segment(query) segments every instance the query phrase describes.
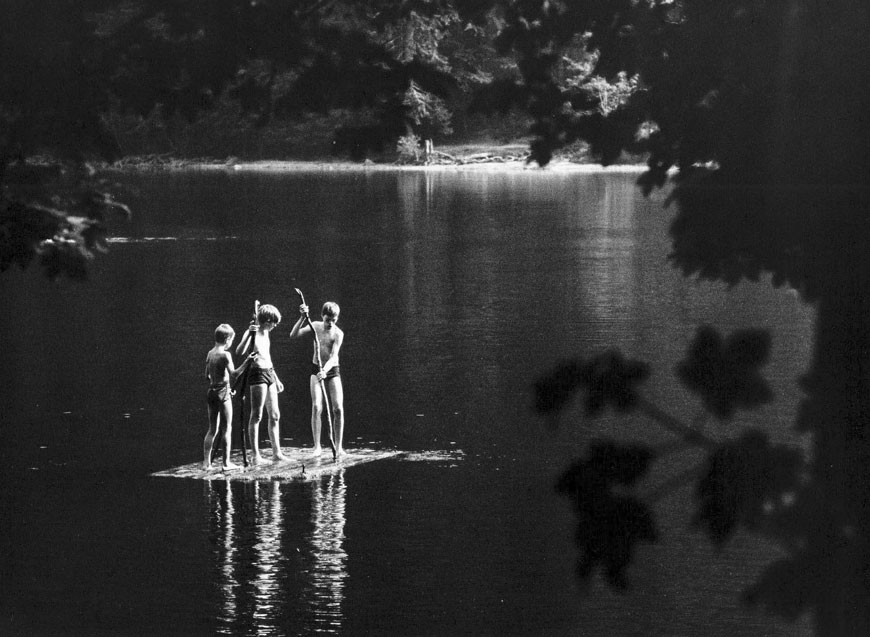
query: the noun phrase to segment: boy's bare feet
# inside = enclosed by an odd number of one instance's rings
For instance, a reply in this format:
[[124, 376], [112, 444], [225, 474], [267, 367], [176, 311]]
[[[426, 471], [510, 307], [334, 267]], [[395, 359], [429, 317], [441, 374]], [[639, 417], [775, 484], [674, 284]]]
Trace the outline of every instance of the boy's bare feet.
[[257, 454], [252, 457], [251, 462], [253, 465], [257, 465], [261, 463], [263, 459], [262, 455]]
[[231, 462], [228, 462], [223, 465], [223, 469], [224, 471], [228, 471], [232, 470], [239, 469], [239, 466]]
[[204, 462], [201, 467], [203, 471], [207, 471], [211, 469], [211, 463], [208, 463]]
[[286, 461], [290, 458], [281, 452], [275, 452], [273, 455], [273, 462], [277, 462]]
[[322, 453], [322, 447], [318, 446], [315, 446], [311, 451], [311, 455], [314, 456], [320, 456]]

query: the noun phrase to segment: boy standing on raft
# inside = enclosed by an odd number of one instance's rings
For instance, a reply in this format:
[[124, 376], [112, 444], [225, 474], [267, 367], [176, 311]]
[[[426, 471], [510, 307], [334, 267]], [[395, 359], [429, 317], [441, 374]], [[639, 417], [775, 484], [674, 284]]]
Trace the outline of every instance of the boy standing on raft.
[[268, 419], [268, 433], [272, 448], [273, 458], [275, 462], [287, 459], [280, 447], [278, 393], [283, 391], [284, 387], [274, 370], [270, 352], [270, 339], [269, 334], [281, 321], [280, 312], [272, 305], [265, 304], [259, 306], [256, 319], [242, 338], [236, 349], [238, 355], [243, 355], [251, 344], [252, 353], [248, 381], [250, 388], [250, 417], [248, 425], [249, 440], [252, 448], [252, 461], [255, 465], [262, 461], [258, 438], [260, 421], [265, 407]]
[[[310, 324], [316, 332], [315, 348], [309, 385], [312, 403], [311, 424], [314, 445], [313, 450], [314, 455], [322, 454], [321, 439], [321, 418], [324, 407], [324, 399], [321, 382], [327, 388], [332, 406], [332, 412], [334, 420], [334, 443], [337, 457], [343, 453], [342, 445], [344, 424], [343, 407], [343, 390], [339, 367], [339, 353], [345, 333], [336, 325], [341, 310], [335, 302], [326, 302], [322, 309], [322, 321], [315, 321]], [[310, 333], [312, 328], [308, 326], [302, 327], [308, 312], [308, 306], [304, 304], [299, 307], [301, 315], [289, 334], [291, 338]], [[316, 350], [318, 340], [320, 345], [320, 352]], [[322, 369], [318, 364], [322, 361]]]
[[214, 337], [215, 345], [207, 354], [205, 375], [210, 384], [207, 395], [209, 426], [203, 445], [203, 469], [208, 470], [211, 466], [211, 458], [214, 442], [218, 432], [222, 418], [224, 426], [224, 450], [223, 467], [226, 471], [238, 467], [230, 461], [233, 409], [231, 398], [230, 382], [234, 380], [244, 366], [238, 370], [235, 369], [231, 354], [227, 349], [231, 347], [235, 332], [229, 324], [221, 324], [216, 328]]

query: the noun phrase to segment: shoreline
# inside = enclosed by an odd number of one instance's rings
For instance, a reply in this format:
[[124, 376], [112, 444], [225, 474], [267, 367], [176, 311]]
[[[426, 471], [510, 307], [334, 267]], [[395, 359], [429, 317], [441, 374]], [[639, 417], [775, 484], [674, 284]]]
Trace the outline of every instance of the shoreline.
[[113, 171], [183, 171], [266, 172], [364, 172], [399, 171], [408, 172], [519, 172], [545, 174], [553, 173], [640, 173], [647, 169], [646, 164], [615, 164], [608, 166], [591, 163], [580, 163], [564, 160], [554, 160], [544, 167], [522, 161], [488, 161], [447, 164], [402, 164], [315, 161], [289, 160], [268, 160], [215, 162], [195, 161], [172, 161], [164, 163], [136, 162], [106, 165], [103, 169]]

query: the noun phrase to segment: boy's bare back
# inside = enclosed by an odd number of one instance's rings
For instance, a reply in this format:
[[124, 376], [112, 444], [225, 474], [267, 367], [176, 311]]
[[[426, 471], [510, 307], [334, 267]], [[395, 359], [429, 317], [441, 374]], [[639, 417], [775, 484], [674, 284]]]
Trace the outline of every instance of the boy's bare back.
[[209, 351], [207, 355], [207, 374], [211, 384], [224, 382], [228, 382], [231, 363], [230, 353], [221, 347], [216, 347]]

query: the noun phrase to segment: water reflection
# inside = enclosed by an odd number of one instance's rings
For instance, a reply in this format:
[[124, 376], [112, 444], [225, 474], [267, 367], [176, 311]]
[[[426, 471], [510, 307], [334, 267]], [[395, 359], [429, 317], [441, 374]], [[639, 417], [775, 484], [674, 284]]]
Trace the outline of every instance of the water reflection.
[[254, 517], [256, 521], [253, 563], [256, 569], [253, 579], [253, 592], [254, 602], [253, 617], [257, 635], [275, 634], [275, 620], [279, 610], [281, 587], [278, 579], [285, 561], [282, 554], [283, 518], [283, 506], [279, 484], [275, 482], [264, 483], [253, 482], [253, 491], [255, 511]]
[[235, 564], [236, 560], [235, 529], [235, 509], [231, 489], [225, 488], [221, 494], [208, 483], [208, 490], [212, 500], [212, 518], [214, 523], [213, 530], [217, 531], [215, 539], [215, 543], [218, 558], [217, 563], [220, 574], [220, 611], [217, 617], [220, 628], [218, 632], [228, 635], [231, 631], [227, 629], [234, 624], [237, 616], [237, 599], [239, 587]]
[[346, 486], [342, 472], [317, 481], [301, 484], [284, 484], [277, 482], [238, 483], [215, 481], [205, 481], [214, 558], [217, 608], [215, 633], [228, 635], [307, 634], [311, 632], [337, 633], [342, 627], [344, 592], [347, 576], [347, 554], [344, 548]]
[[344, 470], [318, 482], [311, 483], [312, 493], [312, 533], [307, 537], [313, 562], [310, 571], [311, 586], [306, 588], [305, 604], [315, 616], [315, 629], [319, 631], [337, 631], [341, 628], [345, 581], [347, 576], [346, 564], [348, 556], [344, 549], [344, 539], [346, 486], [344, 480]]
[[600, 329], [606, 339], [612, 338], [612, 323], [627, 320], [633, 316], [638, 291], [635, 279], [638, 268], [637, 234], [638, 229], [635, 219], [636, 185], [628, 181], [604, 180], [599, 205], [585, 209], [585, 227], [579, 242], [578, 269], [587, 276], [577, 277], [579, 289], [578, 294], [589, 317], [590, 323]]

